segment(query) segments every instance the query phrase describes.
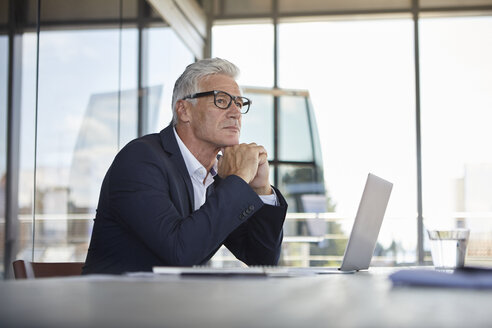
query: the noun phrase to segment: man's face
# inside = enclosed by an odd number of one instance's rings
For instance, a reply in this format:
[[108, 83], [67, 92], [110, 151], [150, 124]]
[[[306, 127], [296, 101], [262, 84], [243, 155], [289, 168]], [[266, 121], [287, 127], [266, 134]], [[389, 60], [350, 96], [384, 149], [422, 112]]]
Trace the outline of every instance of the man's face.
[[[191, 106], [189, 122], [196, 140], [216, 148], [238, 144], [239, 140], [241, 125], [241, 113], [233, 101], [228, 109], [221, 109], [214, 105], [214, 95], [198, 98], [195, 106]], [[224, 91], [234, 96], [240, 96], [240, 91], [238, 85], [232, 78], [221, 74], [211, 75], [201, 81], [199, 92], [205, 92], [215, 90]]]

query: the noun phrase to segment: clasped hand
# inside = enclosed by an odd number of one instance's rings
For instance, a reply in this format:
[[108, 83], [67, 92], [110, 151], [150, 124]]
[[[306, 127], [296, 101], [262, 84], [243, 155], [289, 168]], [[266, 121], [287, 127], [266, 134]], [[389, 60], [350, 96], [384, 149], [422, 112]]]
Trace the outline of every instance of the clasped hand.
[[260, 195], [266, 195], [272, 193], [269, 181], [269, 166], [267, 158], [267, 153], [264, 147], [254, 143], [246, 144], [245, 143], [226, 147], [222, 149], [223, 156], [218, 160], [218, 173], [221, 178], [225, 178], [230, 175], [237, 175], [250, 185], [255, 192]]

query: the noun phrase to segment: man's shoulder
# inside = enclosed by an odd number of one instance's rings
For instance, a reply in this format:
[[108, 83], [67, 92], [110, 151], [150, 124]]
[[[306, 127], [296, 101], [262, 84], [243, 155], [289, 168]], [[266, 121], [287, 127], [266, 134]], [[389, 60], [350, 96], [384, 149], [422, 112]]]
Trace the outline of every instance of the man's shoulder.
[[138, 138], [134, 139], [128, 143], [121, 149], [120, 153], [122, 152], [126, 152], [145, 151], [145, 149], [160, 148], [162, 148], [160, 141], [160, 138], [158, 133], [151, 133], [153, 134], [148, 134]]
[[170, 132], [172, 133], [172, 126], [170, 131], [167, 127], [160, 132], [145, 135], [131, 141], [122, 148], [115, 157], [112, 165], [123, 165], [123, 166], [156, 163], [167, 166], [172, 164], [169, 160], [176, 152], [177, 144]]
[[[161, 143], [160, 138], [158, 133], [153, 133], [135, 139], [131, 141], [122, 148], [115, 157], [108, 172], [110, 179], [118, 179], [121, 177], [131, 177], [134, 179], [147, 180], [145, 181], [156, 179], [155, 170], [161, 170], [173, 166], [169, 160], [169, 156], [164, 150]], [[153, 172], [152, 178], [149, 178], [149, 172]]]
[[139, 162], [148, 160], [152, 159], [161, 161], [163, 157], [168, 157], [162, 143], [162, 141], [159, 133], [151, 133], [135, 139], [126, 144], [118, 153], [115, 158], [115, 162]]

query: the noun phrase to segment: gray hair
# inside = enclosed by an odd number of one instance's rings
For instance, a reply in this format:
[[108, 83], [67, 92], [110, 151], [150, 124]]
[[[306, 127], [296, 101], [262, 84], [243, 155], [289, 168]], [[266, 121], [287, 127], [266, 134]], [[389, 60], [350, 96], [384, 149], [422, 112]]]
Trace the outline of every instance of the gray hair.
[[[186, 96], [199, 92], [199, 83], [207, 76], [218, 74], [222, 74], [230, 77], [236, 79], [239, 74], [239, 68], [232, 63], [224, 59], [216, 58], [211, 58], [200, 60], [187, 66], [185, 70], [177, 80], [174, 86], [172, 100], [173, 121], [172, 122], [174, 127], [177, 123], [176, 104], [178, 100], [182, 99]], [[193, 102], [196, 103], [196, 99], [192, 99]]]

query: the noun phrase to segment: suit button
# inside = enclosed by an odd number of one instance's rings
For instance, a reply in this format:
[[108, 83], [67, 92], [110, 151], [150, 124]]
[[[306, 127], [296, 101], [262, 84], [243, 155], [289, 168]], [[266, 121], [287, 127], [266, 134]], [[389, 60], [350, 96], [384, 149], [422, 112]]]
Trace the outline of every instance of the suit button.
[[255, 206], [251, 205], [248, 207], [249, 208], [245, 210], [245, 213], [249, 214], [253, 211], [254, 207]]

